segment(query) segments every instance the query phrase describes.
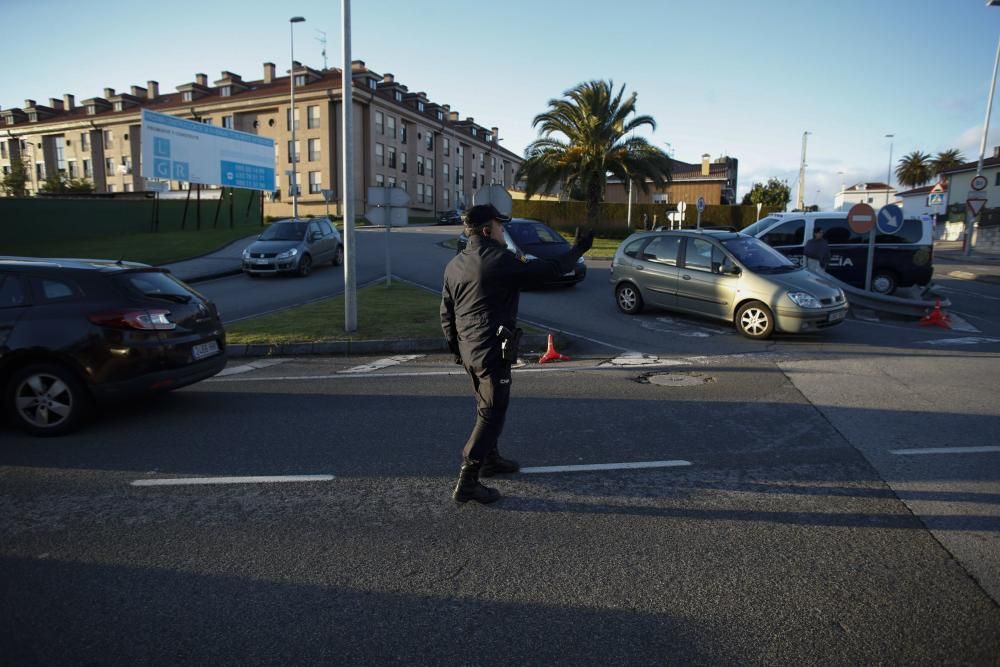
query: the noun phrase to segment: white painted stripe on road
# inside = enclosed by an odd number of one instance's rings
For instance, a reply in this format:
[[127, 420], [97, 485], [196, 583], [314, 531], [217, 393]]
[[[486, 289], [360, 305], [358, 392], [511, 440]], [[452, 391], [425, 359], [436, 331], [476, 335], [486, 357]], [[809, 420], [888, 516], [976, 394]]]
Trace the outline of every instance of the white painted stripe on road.
[[949, 313], [951, 324], [951, 330], [967, 333], [981, 333], [981, 331], [958, 314], [954, 312]]
[[931, 448], [908, 449], [890, 450], [890, 453], [897, 455], [916, 455], [939, 454], [955, 454], [978, 453], [1000, 453], [1000, 446], [982, 446], [980, 447], [953, 447]]
[[216, 375], [220, 376], [225, 376], [250, 372], [254, 370], [265, 368], [288, 362], [290, 359], [280, 358], [282, 359], [264, 359], [252, 362], [247, 364], [230, 367], [225, 368]]
[[531, 467], [521, 468], [521, 473], [543, 473], [562, 472], [595, 471], [629, 469], [637, 469], [660, 468], [689, 466], [693, 464], [689, 461], [681, 460], [669, 460], [667, 461], [657, 461], [622, 463], [553, 466]]
[[960, 338], [952, 338], [921, 341], [922, 343], [930, 345], [973, 345], [1000, 342], [1000, 338], [978, 337], [962, 337]]
[[183, 478], [134, 480], [131, 485], [140, 487], [163, 486], [212, 485], [225, 484], [251, 484], [274, 483], [313, 482], [334, 480], [334, 475], [287, 475], [285, 476], [259, 476], [225, 477]]
[[426, 356], [422, 354], [417, 354], [413, 355], [401, 355], [377, 360], [371, 363], [350, 368], [337, 372], [346, 374], [351, 373], [366, 373], [397, 365]]

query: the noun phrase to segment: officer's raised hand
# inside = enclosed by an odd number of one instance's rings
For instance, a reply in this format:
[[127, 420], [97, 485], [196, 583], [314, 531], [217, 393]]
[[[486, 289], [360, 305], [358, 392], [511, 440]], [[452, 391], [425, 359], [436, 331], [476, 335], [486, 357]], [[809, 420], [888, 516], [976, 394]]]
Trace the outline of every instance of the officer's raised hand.
[[592, 247], [594, 239], [594, 230], [586, 229], [581, 232], [581, 228], [577, 227], [574, 244], [574, 248], [581, 256], [588, 251]]

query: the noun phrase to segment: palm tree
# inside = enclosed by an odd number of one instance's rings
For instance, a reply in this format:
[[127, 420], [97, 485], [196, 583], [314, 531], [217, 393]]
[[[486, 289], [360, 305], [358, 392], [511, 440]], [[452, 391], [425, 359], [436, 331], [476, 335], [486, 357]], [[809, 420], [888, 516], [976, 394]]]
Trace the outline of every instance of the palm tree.
[[563, 98], [548, 101], [549, 110], [536, 116], [532, 125], [539, 128], [539, 138], [529, 145], [518, 175], [525, 181], [526, 197], [558, 185], [566, 192], [578, 192], [587, 201], [587, 222], [592, 226], [597, 220], [609, 173], [625, 181], [631, 179], [644, 192], [648, 191], [647, 179], [661, 187], [670, 180], [671, 160], [665, 152], [651, 145], [641, 137], [628, 136], [636, 129], [646, 125], [655, 130], [655, 120], [649, 115], [636, 115], [636, 92], [623, 99], [625, 86], [614, 92], [613, 81], [587, 81], [563, 93]]
[[950, 150], [939, 152], [930, 162], [931, 169], [934, 176], [940, 176], [944, 171], [955, 168], [964, 163], [966, 161], [958, 149], [950, 149]]
[[900, 184], [911, 188], [917, 187], [926, 183], [931, 179], [932, 174], [930, 162], [930, 155], [919, 151], [913, 151], [900, 159], [895, 173]]

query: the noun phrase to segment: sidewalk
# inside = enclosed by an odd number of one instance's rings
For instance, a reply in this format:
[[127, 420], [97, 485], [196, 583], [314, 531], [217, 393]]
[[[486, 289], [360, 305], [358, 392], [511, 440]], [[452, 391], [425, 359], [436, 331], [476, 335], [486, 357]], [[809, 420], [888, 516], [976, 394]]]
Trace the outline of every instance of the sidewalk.
[[994, 252], [987, 252], [974, 249], [972, 255], [967, 258], [964, 254], [961, 241], [935, 241], [934, 250], [935, 277], [942, 278], [953, 278], [965, 280], [974, 280], [1000, 284], [1000, 253]]
[[195, 283], [241, 273], [242, 253], [245, 248], [256, 239], [256, 234], [239, 240], [234, 241], [223, 247], [201, 256], [161, 265], [165, 268], [169, 269], [174, 276], [187, 283]]

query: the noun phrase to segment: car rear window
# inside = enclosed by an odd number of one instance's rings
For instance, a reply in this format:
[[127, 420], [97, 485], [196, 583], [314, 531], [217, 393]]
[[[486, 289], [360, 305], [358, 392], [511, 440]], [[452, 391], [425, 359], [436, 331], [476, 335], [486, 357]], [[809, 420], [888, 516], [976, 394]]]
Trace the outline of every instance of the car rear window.
[[172, 301], [188, 302], [197, 294], [181, 283], [171, 275], [160, 271], [138, 271], [136, 272], [125, 272], [114, 275], [114, 280], [136, 294], [147, 297], [156, 298]]
[[547, 226], [541, 223], [519, 223], [507, 225], [508, 232], [517, 245], [530, 245], [544, 243], [566, 243], [562, 236]]

